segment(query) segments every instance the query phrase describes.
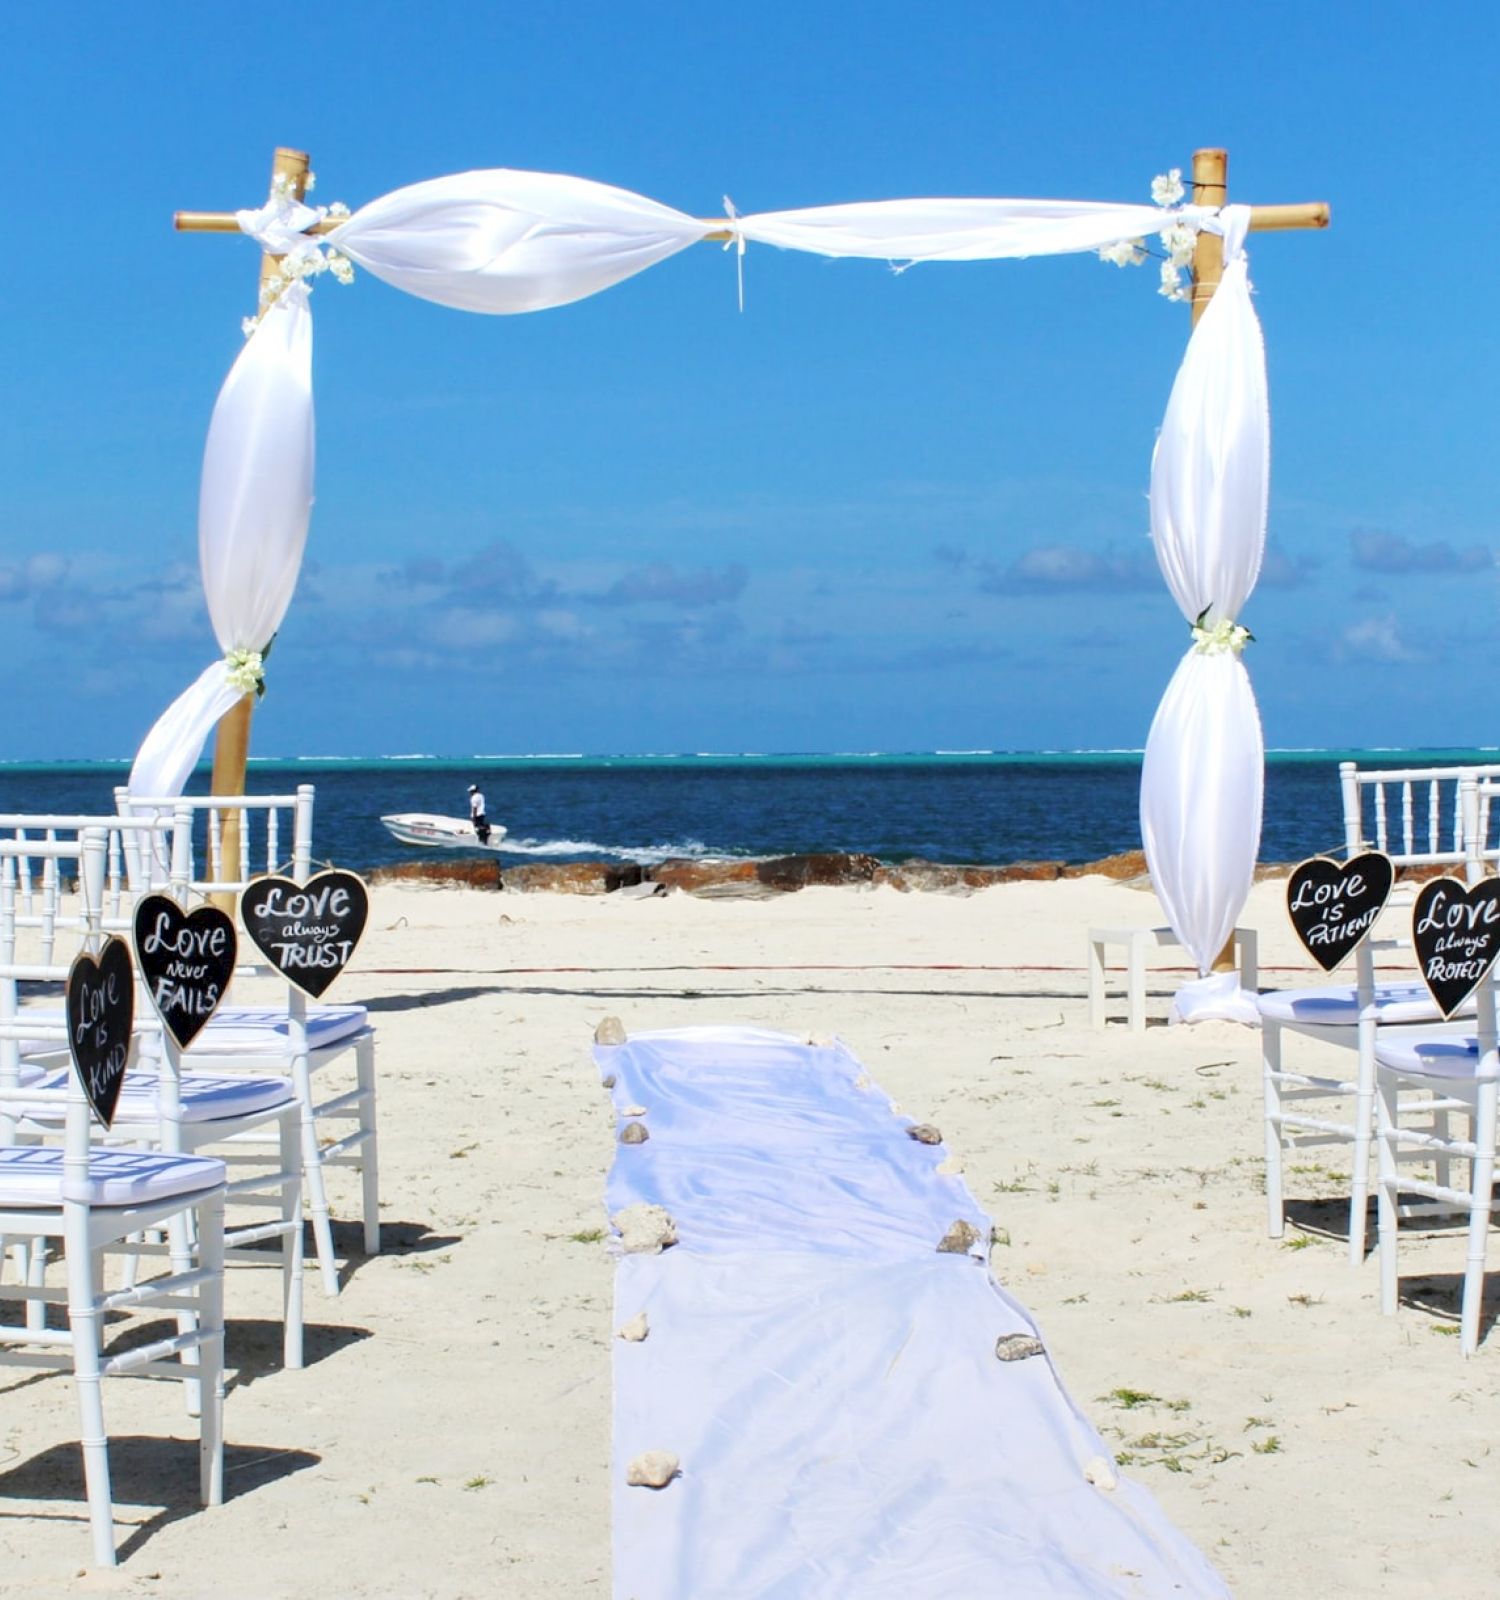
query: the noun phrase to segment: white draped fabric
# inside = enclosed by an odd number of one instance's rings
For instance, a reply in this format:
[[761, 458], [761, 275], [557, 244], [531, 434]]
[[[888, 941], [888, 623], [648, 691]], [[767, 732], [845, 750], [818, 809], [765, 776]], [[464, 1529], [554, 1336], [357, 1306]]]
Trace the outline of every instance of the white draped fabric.
[[1210, 214], [1201, 208], [1019, 199], [911, 199], [729, 216], [709, 223], [622, 189], [564, 175], [493, 169], [452, 175], [403, 188], [369, 203], [328, 235], [328, 244], [394, 287], [450, 307], [496, 314], [525, 312], [568, 304], [600, 291], [684, 249], [712, 232], [729, 231], [737, 239], [830, 256], [902, 261], [969, 261], [1084, 251], [1157, 232], [1178, 220], [1200, 220]]
[[[825, 255], [903, 262], [999, 259], [1099, 249], [1184, 224], [1224, 232], [1226, 261], [1222, 284], [1192, 338], [1174, 386], [1152, 467], [1151, 528], [1163, 573], [1186, 620], [1229, 629], [1256, 582], [1263, 547], [1268, 474], [1268, 419], [1263, 348], [1249, 293], [1243, 247], [1249, 210], [1022, 199], [909, 199], [699, 219], [623, 189], [564, 175], [490, 168], [403, 187], [366, 205], [326, 236], [326, 245], [404, 292], [459, 309], [504, 315], [564, 305], [608, 288], [716, 232], [743, 251], [748, 241]], [[205, 460], [200, 532], [204, 579], [216, 632], [225, 650], [262, 650], [277, 628], [295, 587], [312, 495], [311, 327], [304, 284], [298, 282], [263, 319], [219, 396]], [[1259, 839], [1262, 745], [1254, 699], [1238, 657], [1195, 650], [1186, 656], [1161, 703], [1147, 746], [1140, 807], [1146, 853], [1168, 920], [1205, 974], [1248, 894]], [[166, 712], [141, 749], [130, 784], [136, 793], [178, 793], [215, 719], [238, 695], [212, 667]], [[320, 246], [302, 232], [319, 214], [279, 193], [261, 210], [239, 214], [244, 231], [306, 272], [324, 265]], [[1250, 1014], [1237, 993], [1224, 1002], [1216, 981], [1183, 990], [1180, 1014], [1204, 1002], [1216, 1014]]]
[[[1220, 286], [1195, 329], [1172, 390], [1151, 468], [1151, 528], [1159, 563], [1177, 605], [1190, 625], [1202, 618], [1205, 636], [1185, 653], [1158, 708], [1147, 743], [1142, 777], [1141, 818], [1145, 856], [1168, 921], [1204, 976], [1230, 935], [1251, 887], [1260, 838], [1264, 740], [1249, 678], [1227, 635], [1254, 587], [1263, 555], [1269, 485], [1269, 415], [1263, 341], [1251, 300], [1244, 248], [1250, 208], [1238, 205], [1222, 212], [1226, 262]], [[1214, 1016], [1254, 1023], [1257, 1009], [1229, 973], [1185, 985], [1174, 1003], [1175, 1016], [1188, 1021]]]
[[[1223, 1583], [1141, 1486], [1108, 1470], [1109, 1449], [1072, 1401], [1049, 1357], [997, 1361], [997, 1338], [1038, 1335], [1034, 1321], [985, 1269], [990, 1223], [960, 1178], [943, 1174], [944, 1147], [919, 1144], [844, 1046], [819, 1048], [771, 1031], [722, 1027], [651, 1032], [595, 1051], [618, 1113], [644, 1106], [649, 1142], [618, 1146], [606, 1193], [611, 1215], [632, 1204], [660, 1204], [674, 1217], [680, 1242], [663, 1254], [623, 1256], [614, 1288], [617, 1326], [645, 1311], [650, 1331], [644, 1342], [614, 1341], [614, 1594], [622, 1600], [774, 1595], [784, 1600], [898, 1600], [935, 1595], [1200, 1600], [1226, 1595]], [[649, 1449], [677, 1454], [682, 1476], [659, 1492], [625, 1485], [625, 1464]], [[980, 1240], [969, 1254], [940, 1254], [935, 1245], [962, 1218]]]
[[[213, 412], [203, 462], [199, 508], [200, 563], [211, 622], [223, 651], [264, 651], [282, 623], [299, 576], [313, 499], [314, 423], [312, 384], [312, 320], [305, 287], [297, 284], [265, 315], [235, 362], [221, 390]], [[129, 780], [132, 794], [163, 796], [180, 794], [216, 721], [244, 695], [244, 688], [231, 682], [225, 659], [214, 662], [163, 714], [140, 747]]]

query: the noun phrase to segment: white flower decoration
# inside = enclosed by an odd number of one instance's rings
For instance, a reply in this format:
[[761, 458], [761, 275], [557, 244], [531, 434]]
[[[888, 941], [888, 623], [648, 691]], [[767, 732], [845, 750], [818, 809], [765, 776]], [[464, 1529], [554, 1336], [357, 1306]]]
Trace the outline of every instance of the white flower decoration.
[[1139, 265], [1147, 258], [1143, 240], [1123, 240], [1101, 247], [1098, 251], [1099, 258], [1120, 267]]
[[236, 648], [227, 652], [225, 658], [227, 684], [245, 693], [263, 693], [264, 685], [263, 652]]
[[1207, 655], [1231, 653], [1237, 656], [1241, 654], [1246, 644], [1254, 640], [1253, 634], [1229, 618], [1221, 618], [1210, 627], [1204, 627], [1209, 608], [1204, 608], [1192, 629], [1193, 647], [1196, 653]]
[[1172, 264], [1178, 267], [1185, 267], [1191, 263], [1196, 246], [1197, 234], [1190, 226], [1180, 222], [1167, 229], [1162, 231], [1160, 235], [1161, 242], [1166, 249]]
[[1167, 174], [1155, 176], [1151, 185], [1151, 195], [1153, 203], [1159, 207], [1166, 208], [1179, 204], [1183, 199], [1185, 191], [1181, 178], [1181, 169], [1173, 167]]

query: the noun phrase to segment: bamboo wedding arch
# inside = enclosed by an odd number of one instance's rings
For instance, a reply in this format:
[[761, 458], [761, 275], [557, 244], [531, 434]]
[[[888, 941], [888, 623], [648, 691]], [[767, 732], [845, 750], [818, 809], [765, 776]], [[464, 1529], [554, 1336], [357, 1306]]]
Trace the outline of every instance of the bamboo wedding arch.
[[[1264, 752], [1258, 712], [1240, 654], [1249, 636], [1236, 620], [1258, 577], [1264, 547], [1269, 475], [1269, 413], [1261, 332], [1251, 301], [1244, 242], [1247, 232], [1326, 228], [1326, 202], [1252, 206], [1228, 203], [1226, 150], [1194, 152], [1190, 203], [1176, 172], [1153, 185], [1153, 205], [1033, 200], [935, 199], [883, 201], [740, 216], [696, 219], [629, 192], [569, 176], [496, 169], [459, 174], [396, 190], [355, 211], [307, 206], [311, 159], [304, 151], [276, 150], [270, 201], [257, 211], [176, 213], [181, 232], [248, 234], [262, 245], [260, 307], [213, 410], [200, 489], [199, 540], [206, 599], [223, 654], [171, 705], [145, 738], [131, 775], [133, 794], [179, 793], [217, 723], [212, 792], [243, 792], [254, 698], [263, 686], [262, 658], [289, 605], [300, 569], [313, 495], [310, 280], [328, 269], [347, 279], [354, 264], [398, 289], [459, 309], [499, 314], [544, 309], [592, 295], [703, 240], [744, 253], [749, 242], [831, 256], [918, 263], [1096, 251], [1119, 264], [1142, 259], [1144, 237], [1158, 232], [1170, 250], [1163, 290], [1190, 301], [1193, 331], [1170, 397], [1151, 467], [1151, 532], [1160, 568], [1193, 637], [1154, 718], [1143, 763], [1141, 817], [1146, 856], [1165, 914], [1201, 974], [1175, 1002], [1184, 1019], [1246, 1014], [1234, 973], [1213, 971], [1250, 889], [1259, 841]], [[225, 813], [226, 873], [237, 872], [239, 843], [231, 812]], [[1189, 288], [1175, 286], [1190, 254]]]

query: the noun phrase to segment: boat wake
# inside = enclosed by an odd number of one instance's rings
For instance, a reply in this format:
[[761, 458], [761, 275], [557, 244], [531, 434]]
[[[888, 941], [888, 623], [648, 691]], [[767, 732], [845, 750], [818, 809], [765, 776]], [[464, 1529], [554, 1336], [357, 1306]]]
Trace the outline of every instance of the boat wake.
[[504, 854], [544, 858], [615, 859], [654, 865], [669, 859], [745, 859], [745, 852], [715, 850], [696, 840], [640, 846], [612, 846], [588, 840], [564, 839], [549, 840], [525, 839], [507, 836], [503, 845]]

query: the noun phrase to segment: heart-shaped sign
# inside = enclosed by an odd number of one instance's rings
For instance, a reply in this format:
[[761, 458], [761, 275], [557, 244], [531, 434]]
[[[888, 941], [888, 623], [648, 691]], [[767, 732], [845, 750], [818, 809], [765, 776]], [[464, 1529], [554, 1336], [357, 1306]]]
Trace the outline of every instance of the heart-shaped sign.
[[74, 960], [67, 979], [65, 1009], [71, 1059], [92, 1109], [107, 1129], [111, 1125], [130, 1053], [134, 1007], [134, 979], [128, 946], [122, 938], [106, 938], [98, 959], [84, 951]]
[[241, 893], [240, 913], [250, 939], [285, 978], [315, 998], [321, 997], [346, 966], [362, 934], [368, 917], [368, 891], [362, 880], [348, 871], [330, 870], [316, 874], [302, 886], [285, 877], [269, 876], [256, 880]]
[[1326, 972], [1330, 972], [1368, 936], [1389, 897], [1394, 881], [1394, 866], [1390, 858], [1381, 852], [1366, 852], [1343, 863], [1328, 857], [1315, 857], [1298, 864], [1291, 873], [1287, 888], [1287, 911], [1300, 942]]
[[1471, 887], [1457, 879], [1437, 878], [1422, 886], [1413, 908], [1413, 941], [1423, 980], [1444, 1016], [1449, 1018], [1480, 983], [1500, 953], [1500, 879], [1486, 879]]
[[186, 914], [173, 899], [152, 893], [137, 903], [133, 928], [135, 953], [151, 1002], [180, 1049], [186, 1049], [210, 1019], [224, 997], [233, 974], [237, 951], [237, 936], [232, 918], [216, 907], [206, 904]]

